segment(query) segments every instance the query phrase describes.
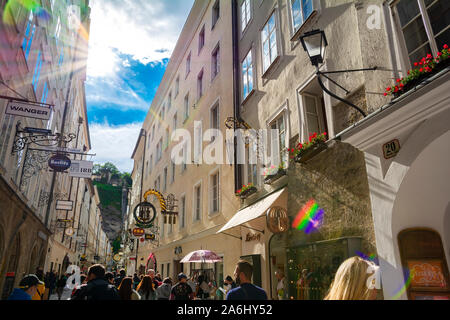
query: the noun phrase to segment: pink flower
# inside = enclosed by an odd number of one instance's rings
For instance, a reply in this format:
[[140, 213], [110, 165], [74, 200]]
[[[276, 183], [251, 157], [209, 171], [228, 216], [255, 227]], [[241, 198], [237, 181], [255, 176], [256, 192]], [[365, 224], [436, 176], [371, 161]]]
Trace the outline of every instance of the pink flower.
[[447, 44], [446, 43], [443, 47], [444, 49], [448, 49], [449, 48]]

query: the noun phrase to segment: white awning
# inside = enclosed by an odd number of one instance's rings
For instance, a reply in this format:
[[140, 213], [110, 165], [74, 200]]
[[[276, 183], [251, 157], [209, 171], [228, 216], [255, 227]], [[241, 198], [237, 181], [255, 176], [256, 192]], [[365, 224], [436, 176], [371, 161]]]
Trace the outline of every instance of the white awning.
[[237, 212], [217, 233], [220, 233], [237, 226], [241, 225], [250, 221], [258, 218], [264, 215], [266, 212], [281, 195], [287, 188], [284, 188], [280, 190], [253, 204]]

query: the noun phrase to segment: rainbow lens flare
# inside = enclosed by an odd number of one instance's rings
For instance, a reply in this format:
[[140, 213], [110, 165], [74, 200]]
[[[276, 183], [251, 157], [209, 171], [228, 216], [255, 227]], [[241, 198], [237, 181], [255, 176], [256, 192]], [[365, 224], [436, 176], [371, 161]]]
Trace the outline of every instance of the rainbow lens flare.
[[412, 279], [414, 276], [414, 270], [407, 270], [408, 278], [405, 283], [403, 287], [398, 290], [397, 289], [397, 293], [390, 299], [393, 300], [398, 300], [400, 297], [407, 289], [411, 284]]
[[366, 260], [370, 261], [374, 261], [376, 257], [376, 254], [372, 254], [368, 256], [365, 254], [359, 251], [355, 251], [356, 254], [360, 257]]
[[46, 9], [43, 8], [37, 0], [8, 0], [5, 6], [3, 14], [3, 23], [10, 25], [14, 25], [14, 21], [11, 14], [13, 6], [19, 5], [23, 7], [27, 10], [29, 10], [36, 14], [39, 18], [46, 20], [50, 20], [52, 15], [48, 13]]
[[324, 214], [324, 210], [320, 208], [313, 198], [307, 202], [307, 203], [300, 211], [292, 223], [292, 227], [299, 230], [303, 230], [307, 234], [308, 234], [316, 230], [321, 226]]

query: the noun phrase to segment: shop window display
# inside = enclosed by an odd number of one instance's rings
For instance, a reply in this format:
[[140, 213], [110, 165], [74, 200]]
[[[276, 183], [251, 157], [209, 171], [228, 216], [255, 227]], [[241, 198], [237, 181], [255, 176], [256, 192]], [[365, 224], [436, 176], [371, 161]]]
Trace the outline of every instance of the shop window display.
[[290, 300], [323, 300], [327, 293], [337, 270], [342, 262], [348, 258], [356, 255], [355, 252], [361, 248], [361, 238], [340, 238], [342, 239], [329, 240], [303, 244], [285, 249], [286, 251], [286, 274], [288, 279], [289, 293]]

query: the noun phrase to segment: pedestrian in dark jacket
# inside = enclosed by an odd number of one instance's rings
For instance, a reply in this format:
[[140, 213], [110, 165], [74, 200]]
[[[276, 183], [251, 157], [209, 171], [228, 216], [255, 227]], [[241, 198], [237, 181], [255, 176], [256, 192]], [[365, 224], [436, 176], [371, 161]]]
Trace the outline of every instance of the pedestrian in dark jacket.
[[137, 273], [134, 273], [133, 280], [133, 288], [136, 289], [139, 284], [141, 280], [138, 276]]
[[72, 300], [120, 300], [118, 292], [116, 288], [104, 279], [105, 273], [105, 269], [102, 265], [98, 264], [91, 266], [88, 270], [88, 280], [87, 284], [83, 284], [75, 293], [72, 298]]
[[126, 273], [124, 269], [121, 269], [118, 276], [115, 279], [115, 285], [117, 289], [120, 285], [122, 281], [126, 276]]
[[46, 286], [49, 290], [48, 296], [50, 299], [50, 297], [53, 293], [56, 287], [57, 278], [54, 272], [52, 271], [51, 270], [48, 274], [48, 275], [45, 282]]
[[66, 285], [66, 284], [68, 277], [65, 275], [61, 275], [60, 279], [57, 282], [57, 286], [56, 291], [58, 296], [58, 300], [61, 300], [61, 297], [63, 293], [64, 288]]

